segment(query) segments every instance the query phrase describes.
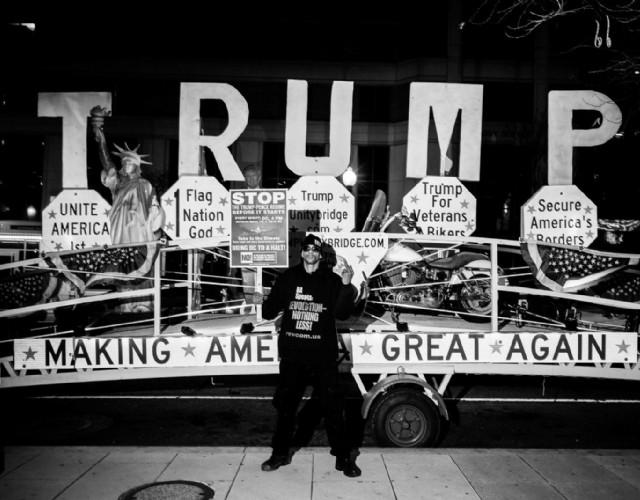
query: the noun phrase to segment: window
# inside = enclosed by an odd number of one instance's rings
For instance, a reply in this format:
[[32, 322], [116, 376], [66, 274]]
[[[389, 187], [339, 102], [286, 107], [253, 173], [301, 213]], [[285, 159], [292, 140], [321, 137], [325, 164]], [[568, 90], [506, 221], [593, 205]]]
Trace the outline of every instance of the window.
[[268, 188], [280, 188], [289, 189], [297, 180], [299, 177], [289, 170], [285, 163], [284, 142], [264, 142], [263, 147], [262, 174], [263, 187]]
[[[265, 142], [263, 145], [262, 177], [263, 183], [263, 187], [272, 189], [277, 188], [289, 189], [300, 177], [289, 169], [285, 164], [284, 142]], [[306, 156], [325, 156], [327, 153], [325, 144], [306, 144]]]
[[24, 136], [3, 136], [0, 140], [0, 165], [4, 165], [0, 172], [0, 220], [20, 220], [41, 221], [41, 214], [43, 202], [43, 158], [44, 150], [42, 137]]

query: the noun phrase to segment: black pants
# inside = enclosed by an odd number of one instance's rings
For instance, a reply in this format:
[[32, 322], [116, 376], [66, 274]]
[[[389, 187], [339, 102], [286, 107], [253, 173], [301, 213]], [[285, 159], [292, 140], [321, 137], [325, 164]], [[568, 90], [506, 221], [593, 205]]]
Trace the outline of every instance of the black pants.
[[318, 397], [332, 454], [337, 457], [344, 458], [348, 457], [350, 449], [346, 431], [344, 415], [344, 399], [339, 386], [339, 376], [336, 362], [312, 364], [295, 363], [281, 360], [278, 382], [273, 400], [273, 404], [277, 411], [277, 425], [272, 441], [273, 455], [287, 455], [292, 444], [292, 440], [295, 428], [297, 409], [307, 387], [312, 384], [315, 393]]
[[[319, 425], [322, 419], [322, 411], [320, 401], [314, 392], [297, 414], [297, 426], [293, 438], [292, 446], [299, 448], [308, 446], [312, 440], [316, 429]], [[346, 398], [344, 410], [348, 441], [351, 451], [356, 450], [363, 445], [365, 422], [361, 414], [361, 409], [364, 402], [362, 398], [354, 397], [350, 398]]]

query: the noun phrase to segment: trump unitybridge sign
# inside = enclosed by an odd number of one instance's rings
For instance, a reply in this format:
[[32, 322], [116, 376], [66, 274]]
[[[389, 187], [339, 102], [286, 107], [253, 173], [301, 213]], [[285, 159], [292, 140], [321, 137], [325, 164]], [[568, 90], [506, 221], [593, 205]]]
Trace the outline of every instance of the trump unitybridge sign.
[[[351, 354], [354, 363], [395, 363], [399, 362], [426, 363], [558, 363], [585, 362], [628, 363], [637, 361], [637, 341], [635, 332], [575, 332], [571, 333], [373, 333], [351, 334]], [[277, 335], [231, 335], [189, 338], [181, 337], [23, 339], [14, 341], [14, 365], [16, 369], [184, 367], [256, 365], [274, 365], [278, 362]]]

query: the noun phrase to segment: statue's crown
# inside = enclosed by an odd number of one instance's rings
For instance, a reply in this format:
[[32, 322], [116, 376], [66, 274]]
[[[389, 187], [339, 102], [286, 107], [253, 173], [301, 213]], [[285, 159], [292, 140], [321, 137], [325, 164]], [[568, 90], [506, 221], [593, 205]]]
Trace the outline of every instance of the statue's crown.
[[125, 141], [125, 149], [122, 148], [114, 144], [114, 145], [118, 151], [114, 151], [113, 153], [123, 159], [128, 158], [132, 160], [139, 166], [143, 164], [151, 165], [152, 163], [142, 159], [150, 155], [141, 155], [136, 152], [140, 146], [138, 145], [135, 149], [131, 150]]

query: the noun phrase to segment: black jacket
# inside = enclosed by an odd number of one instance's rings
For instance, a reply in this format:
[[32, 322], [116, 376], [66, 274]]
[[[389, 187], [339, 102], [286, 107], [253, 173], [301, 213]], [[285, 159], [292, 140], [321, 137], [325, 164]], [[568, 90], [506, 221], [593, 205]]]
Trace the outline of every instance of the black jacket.
[[331, 270], [321, 267], [313, 273], [307, 273], [301, 263], [284, 272], [275, 282], [269, 295], [263, 305], [262, 314], [265, 319], [273, 319], [283, 310], [283, 316], [279, 334], [278, 347], [280, 358], [293, 362], [309, 363], [336, 361], [338, 353], [338, 346], [335, 319], [347, 319], [352, 312], [357, 291], [353, 285], [344, 285], [341, 278]]

